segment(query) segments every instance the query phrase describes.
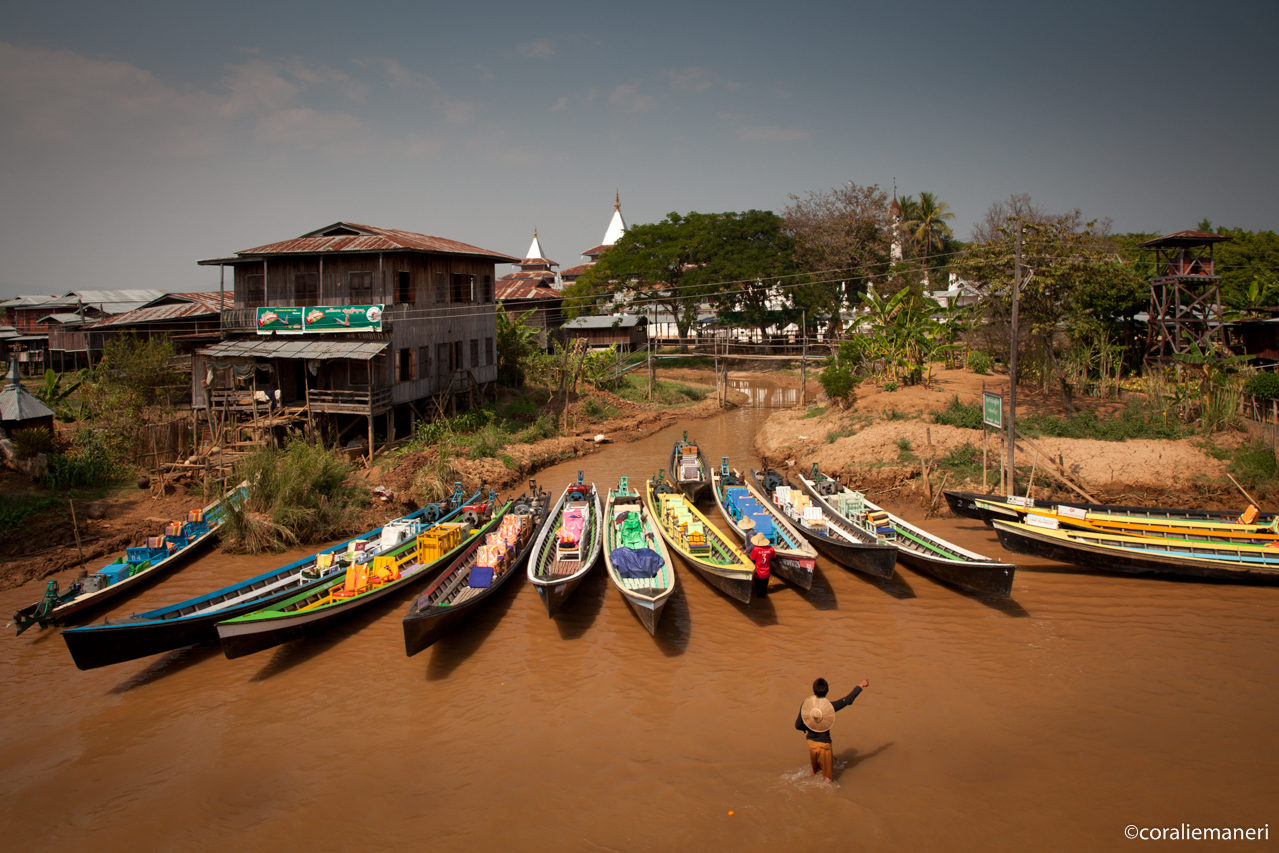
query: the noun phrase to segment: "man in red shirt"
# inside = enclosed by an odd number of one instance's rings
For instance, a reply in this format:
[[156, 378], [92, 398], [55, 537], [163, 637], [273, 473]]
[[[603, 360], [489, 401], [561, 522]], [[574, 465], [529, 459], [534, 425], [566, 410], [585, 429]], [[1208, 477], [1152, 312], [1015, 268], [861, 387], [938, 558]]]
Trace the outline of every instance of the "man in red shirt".
[[755, 566], [754, 577], [754, 596], [759, 597], [767, 596], [771, 571], [771, 561], [776, 553], [766, 536], [760, 533], [756, 533], [750, 538], [751, 550], [749, 556]]

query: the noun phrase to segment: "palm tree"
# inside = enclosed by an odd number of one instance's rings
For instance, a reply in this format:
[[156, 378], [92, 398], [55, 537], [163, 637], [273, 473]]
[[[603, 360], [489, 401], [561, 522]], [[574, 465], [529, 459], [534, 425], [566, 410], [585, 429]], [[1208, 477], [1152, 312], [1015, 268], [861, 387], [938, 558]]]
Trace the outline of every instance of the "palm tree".
[[953, 238], [953, 232], [947, 222], [955, 217], [948, 204], [937, 200], [934, 194], [927, 192], [921, 192], [918, 201], [912, 203], [913, 213], [910, 224], [913, 228], [911, 235], [913, 242], [923, 248], [923, 263], [925, 282], [928, 276], [928, 254], [931, 249], [943, 247], [946, 240]]

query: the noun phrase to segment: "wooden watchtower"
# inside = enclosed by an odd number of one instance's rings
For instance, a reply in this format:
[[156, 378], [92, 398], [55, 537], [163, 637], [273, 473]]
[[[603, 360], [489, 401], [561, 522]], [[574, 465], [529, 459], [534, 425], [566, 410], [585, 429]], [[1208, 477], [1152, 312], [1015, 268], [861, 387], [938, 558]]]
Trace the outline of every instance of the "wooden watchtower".
[[1213, 248], [1216, 243], [1228, 241], [1230, 237], [1195, 231], [1184, 231], [1143, 242], [1141, 246], [1154, 249], [1156, 256], [1156, 271], [1150, 280], [1151, 300], [1149, 312], [1147, 364], [1172, 362], [1178, 354], [1187, 353], [1192, 343], [1206, 351], [1218, 344], [1225, 344], [1220, 293], [1220, 277], [1215, 274]]

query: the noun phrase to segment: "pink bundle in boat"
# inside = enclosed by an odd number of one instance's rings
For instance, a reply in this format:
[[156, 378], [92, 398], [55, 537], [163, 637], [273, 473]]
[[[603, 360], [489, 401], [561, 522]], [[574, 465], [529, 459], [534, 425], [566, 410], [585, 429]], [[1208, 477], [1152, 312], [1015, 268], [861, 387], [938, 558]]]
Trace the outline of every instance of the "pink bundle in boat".
[[569, 509], [564, 512], [562, 524], [559, 533], [559, 540], [561, 545], [575, 545], [580, 542], [585, 525], [585, 508], [578, 507]]

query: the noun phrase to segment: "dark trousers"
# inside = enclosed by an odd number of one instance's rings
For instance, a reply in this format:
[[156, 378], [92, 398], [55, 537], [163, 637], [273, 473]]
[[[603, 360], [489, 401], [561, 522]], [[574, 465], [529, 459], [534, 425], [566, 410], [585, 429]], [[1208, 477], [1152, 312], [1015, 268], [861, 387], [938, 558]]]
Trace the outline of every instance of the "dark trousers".
[[770, 578], [766, 577], [761, 578], [757, 574], [754, 578], [754, 597], [760, 597], [767, 596], [769, 587]]

